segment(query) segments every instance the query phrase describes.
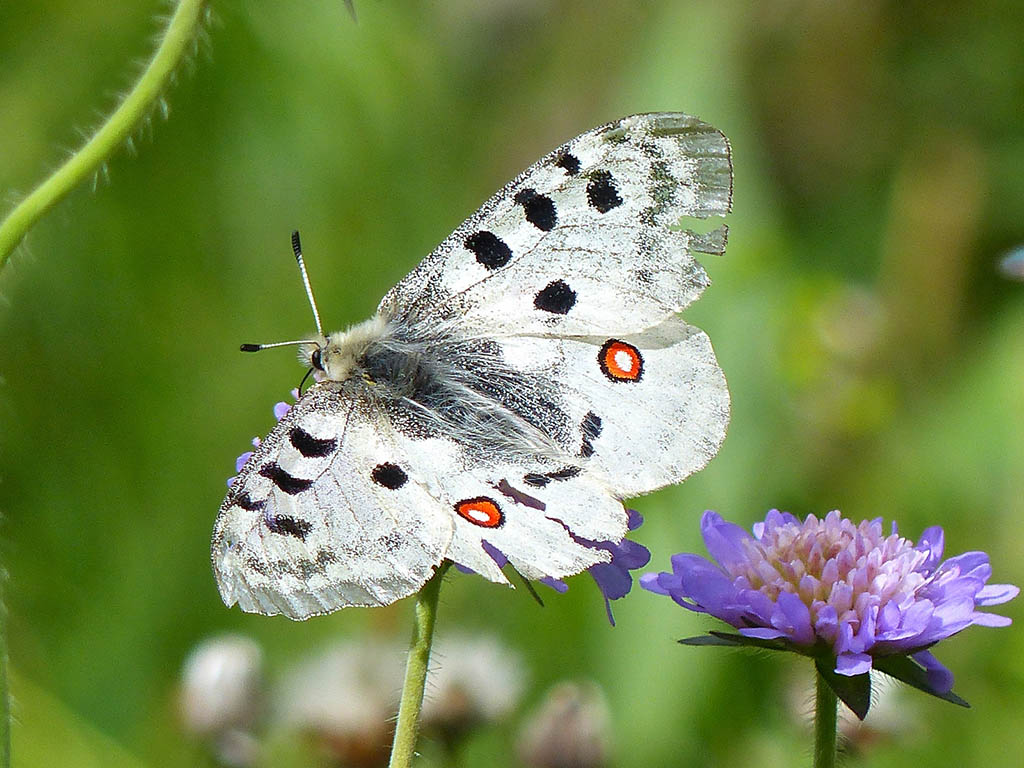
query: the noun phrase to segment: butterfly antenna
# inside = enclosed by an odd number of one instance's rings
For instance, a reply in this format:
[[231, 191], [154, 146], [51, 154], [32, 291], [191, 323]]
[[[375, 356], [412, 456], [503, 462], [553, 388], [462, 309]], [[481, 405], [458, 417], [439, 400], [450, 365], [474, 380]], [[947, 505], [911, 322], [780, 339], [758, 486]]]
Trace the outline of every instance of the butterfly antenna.
[[308, 275], [303, 258], [299, 233], [297, 230], [292, 232], [291, 239], [292, 247], [300, 272], [310, 305], [313, 313], [317, 331], [320, 338], [324, 336], [318, 311]]
[[[324, 338], [320, 318], [302, 254], [299, 232], [294, 230], [291, 237], [292, 248], [299, 268], [303, 283], [313, 314], [319, 340]], [[244, 352], [256, 352], [266, 349], [287, 346], [317, 343], [316, 340], [302, 339], [298, 340], [259, 344], [248, 343], [240, 345], [240, 350]]]

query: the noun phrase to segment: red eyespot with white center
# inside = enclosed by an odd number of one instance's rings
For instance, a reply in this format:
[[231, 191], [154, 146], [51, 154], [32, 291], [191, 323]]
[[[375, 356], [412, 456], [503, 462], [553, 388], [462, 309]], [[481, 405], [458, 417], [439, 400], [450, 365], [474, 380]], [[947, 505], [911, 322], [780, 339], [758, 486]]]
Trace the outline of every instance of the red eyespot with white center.
[[637, 347], [619, 340], [610, 339], [602, 347], [598, 355], [598, 362], [603, 373], [610, 379], [617, 382], [636, 382], [641, 379], [643, 372], [643, 359]]
[[487, 528], [496, 528], [501, 526], [504, 521], [504, 516], [496, 502], [486, 497], [478, 497], [458, 502], [455, 506], [457, 514], [472, 524]]

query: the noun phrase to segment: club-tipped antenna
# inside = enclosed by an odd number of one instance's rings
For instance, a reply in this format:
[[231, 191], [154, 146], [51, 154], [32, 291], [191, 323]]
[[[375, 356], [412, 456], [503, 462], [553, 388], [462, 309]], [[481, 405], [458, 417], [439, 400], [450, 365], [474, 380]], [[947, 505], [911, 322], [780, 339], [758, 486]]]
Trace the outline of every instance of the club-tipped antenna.
[[306, 339], [298, 340], [260, 344], [248, 343], [244, 343], [240, 345], [240, 351], [245, 352], [257, 352], [266, 349], [292, 345], [315, 344], [316, 340]]
[[321, 322], [311, 285], [304, 262], [299, 233], [296, 229], [291, 236], [292, 247], [300, 272], [310, 305], [314, 316], [318, 337], [323, 338], [324, 335], [322, 329]]
[[304, 286], [313, 314], [317, 331], [317, 339], [305, 339], [289, 341], [257, 344], [253, 343], [245, 343], [240, 345], [240, 351], [245, 352], [256, 352], [266, 349], [286, 346], [308, 344], [321, 344], [324, 339], [321, 322], [302, 254], [299, 232], [297, 230], [292, 232], [291, 239], [292, 247]]

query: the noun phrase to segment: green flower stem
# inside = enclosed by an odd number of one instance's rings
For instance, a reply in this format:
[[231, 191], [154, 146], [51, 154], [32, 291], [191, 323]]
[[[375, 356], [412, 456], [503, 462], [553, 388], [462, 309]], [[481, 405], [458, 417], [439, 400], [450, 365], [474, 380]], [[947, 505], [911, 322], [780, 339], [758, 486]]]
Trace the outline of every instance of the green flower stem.
[[836, 761], [837, 735], [837, 721], [838, 701], [837, 697], [821, 674], [816, 673], [815, 727], [814, 768], [834, 768]]
[[432, 642], [441, 582], [451, 562], [445, 561], [419, 592], [415, 609], [413, 632], [390, 761], [389, 768], [409, 768], [414, 757], [425, 685]]
[[97, 171], [114, 150], [126, 139], [159, 99], [175, 70], [185, 57], [203, 20], [206, 0], [180, 0], [152, 59], [135, 85], [112, 114], [80, 149], [15, 207], [0, 225], [0, 270], [31, 227], [46, 213], [66, 196], [82, 181]]
[[0, 568], [0, 768], [10, 768], [11, 761], [10, 746], [10, 731], [11, 721], [8, 682], [8, 662], [6, 648], [6, 641], [7, 619], [6, 606], [3, 600], [6, 583], [6, 573]]

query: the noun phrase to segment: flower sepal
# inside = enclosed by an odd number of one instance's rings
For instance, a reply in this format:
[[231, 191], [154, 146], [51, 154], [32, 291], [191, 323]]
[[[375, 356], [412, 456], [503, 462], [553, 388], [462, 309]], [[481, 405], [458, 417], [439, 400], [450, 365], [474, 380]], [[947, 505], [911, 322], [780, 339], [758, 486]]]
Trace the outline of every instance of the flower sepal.
[[938, 686], [930, 674], [930, 668], [922, 664], [915, 656], [919, 656], [924, 653], [931, 658], [931, 653], [923, 652], [913, 655], [896, 654], [888, 656], [876, 657], [873, 663], [873, 668], [907, 684], [923, 692], [949, 702], [967, 708], [971, 707], [968, 702], [943, 686]]
[[[681, 639], [680, 644], [691, 646], [750, 647], [766, 650], [786, 651], [813, 658], [818, 673], [842, 702], [863, 721], [870, 707], [871, 684], [869, 672], [853, 675], [846, 675], [836, 672], [837, 658], [827, 644], [819, 643], [810, 647], [797, 645], [784, 638], [764, 638], [711, 630], [708, 634]], [[923, 692], [962, 707], [970, 707], [969, 703], [942, 684], [949, 679], [936, 670], [944, 670], [923, 647], [909, 654], [896, 654], [874, 657], [872, 668]], [[932, 663], [927, 665], [918, 660], [917, 656]]]

